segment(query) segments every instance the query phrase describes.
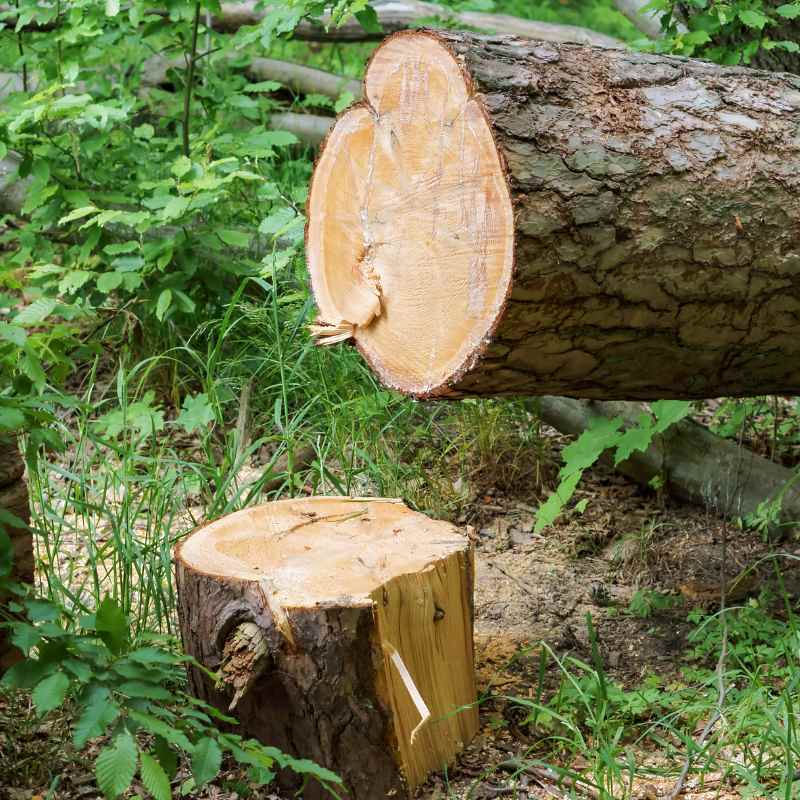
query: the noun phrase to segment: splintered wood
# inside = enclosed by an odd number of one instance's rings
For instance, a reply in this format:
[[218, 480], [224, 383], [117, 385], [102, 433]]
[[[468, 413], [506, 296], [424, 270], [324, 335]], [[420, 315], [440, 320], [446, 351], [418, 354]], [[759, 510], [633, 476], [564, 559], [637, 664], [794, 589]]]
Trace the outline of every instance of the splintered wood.
[[[409, 792], [422, 783], [430, 772], [450, 762], [477, 731], [472, 635], [473, 558], [468, 541], [455, 527], [412, 511], [397, 500], [320, 498], [276, 502], [229, 515], [198, 530], [175, 550], [181, 630], [186, 651], [222, 677], [215, 685], [202, 670], [192, 670], [191, 680], [194, 693], [239, 718], [243, 732], [295, 755], [312, 759], [341, 775], [354, 800], [376, 800], [396, 792]], [[307, 786], [303, 797], [324, 796]]]
[[452, 31], [409, 31], [389, 37], [376, 51], [366, 72], [364, 100], [338, 118], [322, 149], [311, 184], [308, 207], [307, 262], [320, 316], [313, 331], [321, 344], [352, 339], [383, 384], [425, 399], [484, 395], [559, 395], [603, 399], [703, 398], [723, 395], [797, 394], [800, 388], [800, 92], [793, 77], [663, 56]]

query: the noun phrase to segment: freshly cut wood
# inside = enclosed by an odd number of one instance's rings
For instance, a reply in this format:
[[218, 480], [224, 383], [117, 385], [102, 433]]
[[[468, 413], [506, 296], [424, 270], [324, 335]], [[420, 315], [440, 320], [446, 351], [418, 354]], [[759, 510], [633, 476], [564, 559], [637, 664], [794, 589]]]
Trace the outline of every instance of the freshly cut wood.
[[[626, 460], [616, 465], [616, 469], [643, 486], [649, 486], [653, 478], [663, 478], [665, 490], [671, 495], [700, 506], [720, 515], [735, 518], [749, 518], [772, 501], [781, 509], [771, 526], [776, 534], [800, 527], [800, 490], [793, 471], [758, 455], [730, 440], [719, 437], [700, 424], [687, 419], [673, 425], [655, 439], [646, 451], [636, 451]], [[643, 409], [636, 403], [613, 401], [589, 401], [558, 397], [542, 397], [536, 402], [541, 419], [563, 433], [580, 434], [599, 419], [623, 418], [625, 428], [636, 425]]]
[[[23, 477], [24, 461], [14, 438], [2, 437], [0, 441], [0, 509], [13, 515], [21, 524], [7, 524], [1, 520], [2, 529], [10, 536], [13, 552], [12, 580], [22, 582], [32, 583], [34, 575], [33, 540], [30, 525], [29, 497], [26, 483]], [[21, 654], [10, 645], [6, 631], [0, 628], [0, 673], [20, 659]], [[0, 606], [5, 601], [0, 594]]]
[[[295, 755], [310, 758], [341, 775], [354, 800], [376, 800], [415, 789], [431, 770], [442, 768], [472, 738], [477, 728], [472, 636], [473, 555], [468, 541], [454, 526], [414, 513], [397, 500], [319, 497], [299, 500], [284, 500], [235, 513], [199, 529], [175, 550], [179, 615], [184, 646], [202, 665], [221, 672], [223, 684], [216, 686], [197, 668], [191, 674], [193, 692], [224, 710], [233, 709], [245, 733]], [[309, 786], [303, 797], [322, 796]]]
[[794, 78], [667, 57], [448, 32], [397, 33], [376, 50], [365, 77], [365, 101], [343, 114], [326, 140], [313, 177], [308, 206], [307, 259], [320, 319], [315, 333], [329, 343], [351, 337], [384, 384], [418, 397], [518, 394], [641, 399], [800, 392], [800, 122], [800, 91]]

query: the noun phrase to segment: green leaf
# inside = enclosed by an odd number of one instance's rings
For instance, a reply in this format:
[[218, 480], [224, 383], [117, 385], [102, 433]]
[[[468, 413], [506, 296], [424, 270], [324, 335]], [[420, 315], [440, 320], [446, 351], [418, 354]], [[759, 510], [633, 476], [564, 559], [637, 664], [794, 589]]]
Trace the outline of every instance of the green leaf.
[[169, 220], [176, 219], [183, 215], [189, 207], [190, 203], [190, 199], [183, 196], [172, 196], [162, 210], [162, 219]]
[[182, 410], [175, 422], [184, 429], [187, 433], [191, 433], [196, 430], [206, 428], [215, 418], [214, 410], [209, 401], [208, 395], [203, 393], [193, 396], [187, 395], [184, 399]]
[[96, 285], [98, 290], [107, 294], [115, 290], [121, 285], [124, 278], [123, 274], [115, 271], [102, 274], [97, 280]]
[[770, 22], [769, 18], [760, 12], [750, 9], [738, 10], [738, 18], [747, 26], [751, 28], [762, 29]]
[[73, 210], [59, 219], [58, 224], [62, 225], [88, 216], [91, 214], [98, 213], [99, 209], [92, 205], [88, 206], [82, 207]]
[[27, 338], [27, 334], [24, 328], [5, 322], [0, 322], [0, 339], [7, 341], [19, 347], [24, 346]]
[[53, 622], [58, 620], [61, 616], [61, 609], [55, 604], [47, 600], [35, 599], [27, 599], [24, 603], [29, 621], [33, 623], [48, 621]]
[[58, 285], [58, 289], [61, 294], [71, 294], [81, 288], [90, 280], [95, 276], [95, 273], [85, 270], [69, 270], [60, 281]]
[[692, 404], [690, 401], [670, 400], [660, 400], [655, 402], [651, 403], [651, 409], [656, 419], [654, 430], [656, 434], [663, 433], [672, 425], [689, 415], [692, 409]]
[[621, 416], [613, 419], [600, 418], [592, 421], [587, 429], [579, 436], [577, 440], [566, 447], [561, 453], [565, 463], [559, 474], [564, 478], [576, 472], [581, 472], [594, 464], [605, 450], [616, 445], [621, 437], [619, 430], [623, 423]]
[[155, 314], [159, 321], [163, 321], [165, 315], [169, 309], [172, 302], [172, 292], [169, 288], [165, 288], [160, 294], [156, 305]]
[[564, 506], [571, 498], [583, 473], [579, 471], [573, 473], [560, 482], [558, 489], [550, 495], [545, 503], [540, 506], [537, 512], [534, 532], [539, 533], [554, 522], [561, 512]]
[[130, 697], [153, 700], [171, 700], [175, 697], [171, 691], [158, 684], [135, 680], [133, 681], [126, 681], [118, 686], [118, 691]]
[[48, 712], [62, 705], [71, 683], [69, 677], [64, 673], [59, 671], [46, 678], [36, 685], [32, 693], [32, 700], [36, 708], [39, 715], [43, 715]]
[[164, 740], [188, 753], [192, 752], [194, 748], [188, 738], [177, 728], [164, 722], [151, 714], [147, 714], [131, 709], [129, 713], [130, 718], [141, 726], [155, 735], [163, 738]]
[[165, 773], [170, 780], [174, 778], [177, 772], [178, 762], [177, 754], [169, 745], [168, 741], [164, 738], [156, 735], [153, 748], [154, 754]]
[[111, 652], [116, 655], [120, 654], [129, 644], [129, 627], [127, 618], [118, 605], [110, 596], [106, 596], [98, 608], [95, 619], [95, 629]]
[[794, 19], [800, 16], [800, 3], [791, 3], [778, 6], [775, 10], [776, 13], [781, 16], [788, 19]]
[[93, 686], [87, 691], [82, 699], [84, 708], [73, 729], [73, 741], [76, 748], [82, 749], [89, 740], [104, 735], [109, 727], [119, 716], [120, 710], [117, 704], [111, 698], [110, 692], [105, 686]]
[[145, 123], [133, 129], [134, 136], [141, 139], [148, 140], [152, 139], [155, 133], [154, 127], [150, 123]]
[[264, 82], [252, 83], [244, 87], [242, 91], [250, 93], [271, 93], [277, 91], [282, 88], [282, 84], [275, 81], [262, 81]]
[[45, 297], [41, 297], [31, 303], [20, 311], [13, 320], [13, 324], [25, 326], [37, 325], [47, 318], [53, 311], [57, 304], [55, 298]]
[[221, 764], [222, 753], [215, 739], [207, 737], [202, 739], [196, 744], [192, 757], [191, 767], [196, 786], [200, 786], [210, 781], [218, 774]]
[[15, 408], [0, 405], [0, 429], [12, 430], [16, 430], [22, 427], [25, 423], [25, 416], [21, 411]]
[[177, 177], [180, 178], [186, 175], [192, 168], [192, 161], [186, 156], [182, 154], [174, 163], [170, 171]]
[[142, 753], [140, 759], [140, 776], [143, 784], [150, 794], [157, 800], [171, 800], [172, 795], [169, 778], [157, 759], [146, 753]]
[[235, 247], [244, 248], [248, 248], [251, 239], [250, 235], [240, 231], [229, 229], [217, 230], [217, 234], [224, 243]]
[[131, 734], [126, 730], [117, 735], [112, 744], [101, 751], [98, 756], [95, 766], [95, 774], [98, 786], [107, 798], [111, 799], [115, 798], [127, 790], [133, 779], [136, 769], [138, 752], [136, 744]]
[[14, 556], [14, 548], [9, 535], [5, 530], [3, 526], [0, 526], [0, 578], [4, 578], [11, 574]]
[[367, 33], [381, 34], [383, 30], [375, 9], [371, 5], [355, 13], [355, 16], [362, 27]]
[[618, 442], [615, 455], [615, 466], [628, 459], [634, 451], [638, 451], [645, 452], [651, 444], [654, 435], [653, 420], [648, 414], [644, 413], [640, 415], [637, 425], [632, 426], [623, 433]]

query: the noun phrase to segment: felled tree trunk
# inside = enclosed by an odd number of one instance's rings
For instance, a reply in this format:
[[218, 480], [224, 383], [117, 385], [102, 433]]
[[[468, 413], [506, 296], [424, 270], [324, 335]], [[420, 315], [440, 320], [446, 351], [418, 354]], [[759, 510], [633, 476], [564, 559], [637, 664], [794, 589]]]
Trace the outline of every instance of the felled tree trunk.
[[[468, 542], [454, 527], [411, 511], [398, 501], [335, 498], [281, 501], [232, 514], [200, 529], [176, 549], [180, 624], [185, 649], [205, 666], [221, 672], [222, 684], [216, 687], [201, 670], [192, 670], [193, 692], [240, 719], [242, 732], [299, 757], [309, 758], [341, 775], [354, 800], [376, 800], [415, 789], [431, 770], [441, 768], [471, 739], [477, 728], [472, 642], [472, 553]], [[303, 797], [323, 796], [308, 786]]]
[[[704, 507], [723, 516], [748, 519], [761, 512], [768, 521], [768, 528], [774, 533], [796, 528], [800, 519], [800, 489], [795, 482], [793, 471], [756, 454], [732, 441], [716, 435], [703, 426], [691, 420], [685, 419], [669, 427], [664, 433], [657, 436], [645, 451], [634, 451], [629, 458], [615, 466], [620, 472], [643, 486], [648, 486], [654, 478], [662, 479], [666, 492], [681, 499]], [[563, 433], [579, 434], [590, 428], [598, 419], [622, 418], [625, 428], [636, 425], [642, 410], [638, 404], [614, 401], [584, 401], [560, 397], [543, 397], [538, 400], [538, 412], [542, 420]], [[767, 513], [771, 500], [776, 506], [774, 515]]]
[[[29, 499], [26, 482], [23, 477], [24, 463], [15, 439], [4, 437], [0, 439], [0, 509], [14, 516], [21, 524], [11, 524], [0, 518], [0, 524], [11, 539], [13, 550], [12, 581], [33, 583], [34, 566], [32, 533], [29, 527], [30, 519]], [[10, 645], [5, 629], [0, 629], [0, 673], [20, 658], [19, 652]], [[0, 605], [4, 599], [0, 594]]]
[[306, 254], [321, 321], [316, 332], [330, 343], [350, 337], [385, 384], [417, 397], [518, 394], [641, 399], [796, 393], [800, 390], [800, 93], [794, 78], [679, 59], [517, 39], [479, 38], [465, 33], [425, 31], [393, 35], [375, 53], [365, 77], [365, 101], [340, 117], [324, 146], [311, 184]]

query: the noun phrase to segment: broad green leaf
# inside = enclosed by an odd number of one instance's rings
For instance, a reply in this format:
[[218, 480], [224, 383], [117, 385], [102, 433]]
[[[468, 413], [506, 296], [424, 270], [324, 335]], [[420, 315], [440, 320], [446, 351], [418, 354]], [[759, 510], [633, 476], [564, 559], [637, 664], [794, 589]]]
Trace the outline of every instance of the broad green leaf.
[[217, 234], [222, 241], [227, 244], [235, 247], [244, 248], [248, 247], [250, 242], [251, 236], [241, 231], [229, 229], [222, 229], [217, 231]]
[[76, 748], [82, 749], [89, 740], [104, 735], [111, 724], [118, 718], [120, 710], [118, 706], [111, 698], [110, 691], [106, 687], [96, 686], [90, 689], [83, 698], [83, 710], [74, 726], [73, 733], [73, 741]]
[[0, 525], [0, 578], [7, 577], [11, 573], [14, 557], [14, 547], [8, 534], [2, 525]]
[[135, 128], [133, 132], [135, 137], [146, 140], [151, 140], [155, 133], [155, 129], [150, 123], [145, 123]]
[[692, 403], [689, 401], [671, 400], [661, 400], [651, 403], [651, 409], [656, 419], [656, 423], [654, 429], [654, 433], [662, 433], [667, 430], [670, 426], [684, 418], [690, 414], [692, 409]]
[[124, 276], [122, 273], [114, 271], [102, 274], [97, 280], [96, 285], [98, 290], [105, 293], [109, 293], [117, 289], [122, 284]]
[[368, 6], [354, 14], [356, 18], [364, 30], [368, 33], [374, 33], [378, 34], [383, 32], [383, 30], [375, 9], [371, 6]]
[[652, 418], [644, 412], [639, 418], [637, 424], [632, 426], [622, 433], [617, 445], [614, 462], [615, 466], [628, 459], [634, 451], [645, 452], [649, 447], [653, 439], [654, 431]]
[[133, 779], [136, 769], [138, 752], [136, 744], [131, 734], [126, 730], [117, 735], [112, 744], [101, 750], [97, 758], [95, 766], [95, 774], [98, 786], [107, 798], [112, 800], [127, 790]]
[[61, 617], [61, 610], [57, 605], [49, 601], [40, 599], [30, 599], [24, 601], [24, 605], [27, 612], [27, 616], [30, 622], [34, 623], [46, 621], [55, 622]]
[[24, 346], [27, 338], [27, 332], [20, 326], [4, 322], [0, 322], [0, 339], [11, 343], [20, 347]]
[[162, 210], [162, 218], [166, 220], [176, 219], [183, 215], [189, 207], [190, 201], [189, 197], [179, 196], [172, 196]]
[[140, 757], [140, 776], [143, 784], [150, 794], [157, 800], [171, 800], [172, 795], [169, 778], [157, 759], [146, 753], [142, 753]]
[[80, 219], [99, 212], [97, 207], [91, 205], [89, 206], [81, 207], [73, 210], [59, 219], [58, 224], [61, 225]]
[[175, 422], [187, 432], [191, 433], [196, 430], [206, 428], [215, 418], [214, 410], [209, 401], [207, 394], [203, 393], [194, 396], [185, 396], [181, 412]]
[[98, 608], [95, 618], [95, 629], [111, 652], [116, 655], [121, 653], [129, 643], [129, 626], [127, 618], [117, 604], [110, 596], [106, 596]]
[[160, 685], [141, 681], [126, 681], [118, 686], [118, 691], [131, 697], [152, 700], [171, 700], [174, 696], [172, 692]]
[[564, 464], [559, 474], [564, 478], [576, 472], [580, 472], [594, 464], [605, 450], [616, 445], [621, 437], [619, 430], [623, 423], [621, 416], [613, 419], [601, 418], [594, 420], [586, 430], [579, 436], [577, 440], [566, 447], [562, 452]]
[[195, 746], [192, 758], [191, 767], [196, 786], [200, 786], [215, 778], [219, 771], [221, 764], [222, 753], [215, 739], [207, 737], [200, 740]]
[[171, 306], [172, 300], [172, 292], [168, 287], [167, 289], [162, 290], [158, 298], [155, 311], [155, 315], [159, 321], [163, 321], [164, 317]]
[[37, 684], [32, 693], [32, 700], [39, 714], [42, 715], [62, 705], [70, 686], [70, 678], [64, 673], [59, 671], [54, 673]]
[[778, 6], [775, 10], [775, 13], [787, 19], [794, 19], [800, 16], [800, 3], [791, 3]]
[[57, 304], [55, 298], [41, 297], [31, 303], [22, 309], [13, 319], [13, 323], [17, 325], [27, 326], [36, 325], [45, 320], [54, 310]]
[[120, 7], [120, 0], [106, 0], [105, 7], [106, 15], [110, 17], [115, 17], [119, 13]]
[[0, 429], [11, 430], [16, 430], [22, 427], [25, 423], [25, 416], [21, 411], [15, 408], [4, 405], [0, 405]]
[[192, 161], [186, 156], [182, 154], [174, 163], [170, 171], [177, 177], [180, 178], [186, 175], [192, 168]]
[[534, 529], [534, 533], [539, 533], [554, 522], [561, 512], [564, 506], [571, 498], [582, 475], [582, 471], [576, 471], [561, 481], [558, 487], [538, 509]]
[[161, 737], [168, 742], [173, 745], [180, 748], [190, 754], [194, 749], [188, 738], [177, 728], [164, 722], [151, 714], [147, 714], [134, 710], [130, 710], [129, 715], [131, 719], [153, 734]]
[[768, 17], [761, 13], [752, 9], [738, 10], [738, 17], [746, 26], [762, 30], [770, 21]]
[[177, 771], [178, 763], [177, 753], [170, 747], [166, 739], [157, 735], [154, 742], [153, 752], [159, 763], [170, 780], [174, 777]]
[[58, 285], [58, 289], [61, 294], [71, 294], [81, 288], [90, 280], [95, 276], [95, 273], [85, 270], [69, 270], [60, 281]]
[[254, 93], [270, 93], [278, 91], [282, 88], [282, 84], [276, 81], [263, 81], [261, 82], [249, 84], [243, 88], [243, 92]]
[[42, 633], [37, 627], [26, 622], [15, 622], [11, 629], [11, 641], [19, 650], [26, 654], [42, 640]]

